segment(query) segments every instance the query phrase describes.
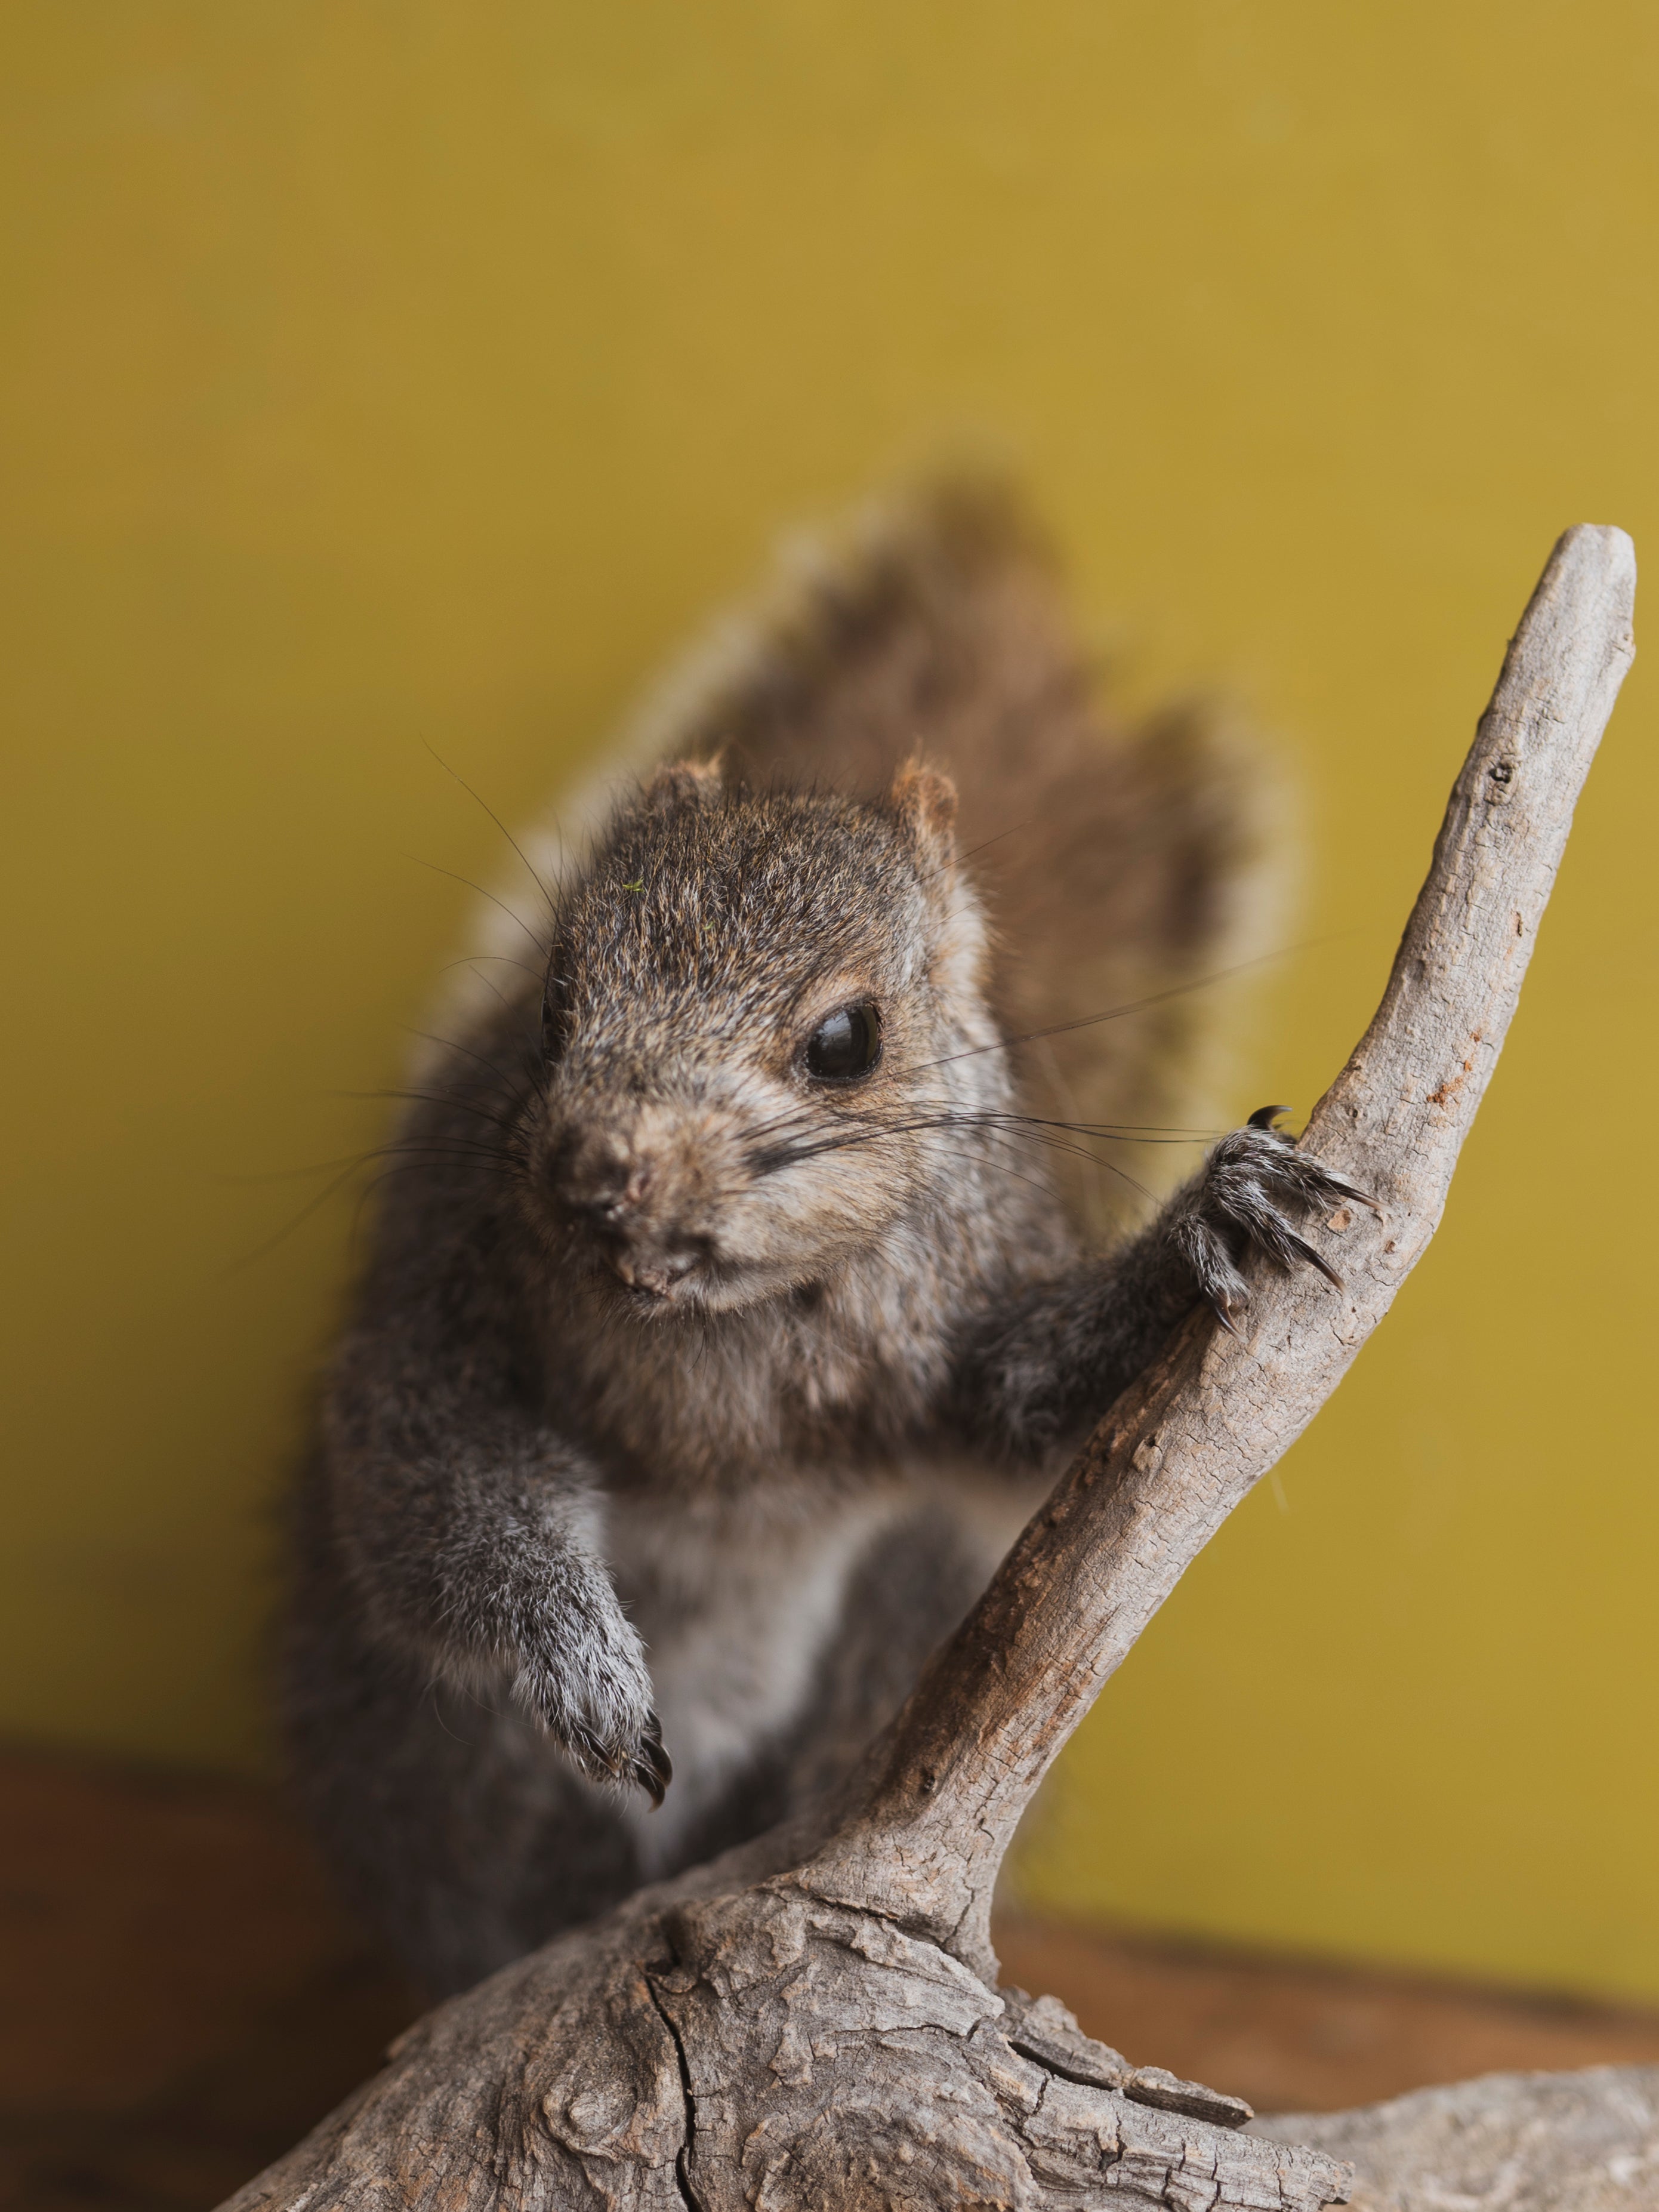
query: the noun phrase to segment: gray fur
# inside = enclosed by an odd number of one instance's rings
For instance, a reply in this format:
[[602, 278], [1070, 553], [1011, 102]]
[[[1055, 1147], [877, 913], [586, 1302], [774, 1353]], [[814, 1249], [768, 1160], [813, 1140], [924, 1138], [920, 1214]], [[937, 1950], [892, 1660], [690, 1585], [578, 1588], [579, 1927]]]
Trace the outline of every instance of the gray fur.
[[[636, 1886], [764, 1826], [846, 1767], [974, 1595], [1066, 1453], [1200, 1297], [1224, 1315], [1245, 1297], [1242, 1255], [1324, 1265], [1285, 1218], [1351, 1197], [1265, 1125], [1235, 1132], [1152, 1223], [1111, 1253], [1091, 1255], [1024, 1134], [1006, 1041], [992, 1012], [981, 902], [953, 848], [951, 787], [927, 769], [902, 769], [884, 796], [763, 787], [681, 764], [626, 799], [548, 915], [548, 971], [491, 1006], [436, 1065], [403, 1129], [357, 1314], [336, 1363], [298, 1517], [298, 1573], [286, 1639], [286, 1718], [298, 1785], [345, 1887], [435, 1990], [459, 1988]], [[880, 1008], [882, 1055], [861, 1081], [830, 1086], [807, 1073], [801, 1048], [830, 1009], [866, 1000]]]

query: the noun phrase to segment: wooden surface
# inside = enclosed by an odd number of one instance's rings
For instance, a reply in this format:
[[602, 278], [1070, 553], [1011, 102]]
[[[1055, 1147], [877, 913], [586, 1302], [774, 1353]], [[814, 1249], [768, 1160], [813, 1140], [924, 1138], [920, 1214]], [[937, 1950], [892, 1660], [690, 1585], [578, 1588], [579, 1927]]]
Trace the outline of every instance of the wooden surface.
[[[338, 1917], [303, 1842], [267, 1793], [202, 1778], [156, 1777], [18, 1753], [0, 1761], [0, 2200], [9, 2212], [204, 2212], [313, 2124], [377, 2065], [386, 2044], [421, 2010], [421, 2000]], [[1492, 2070], [1659, 2061], [1659, 2017], [1538, 1997], [1053, 1925], [1004, 1916], [995, 1935], [1011, 1981], [1060, 1995], [1092, 2035], [1237, 2090], [1262, 2110], [1335, 2110]]]
[[1353, 2212], [1651, 2212], [1659, 2201], [1659, 2067], [1600, 2067], [1565, 2074], [1499, 2074], [1417, 2094], [1379, 2106], [1333, 2115], [1287, 2114], [1257, 2131], [1321, 2144], [1354, 2166]]
[[216, 1780], [149, 1775], [16, 1753], [0, 1762], [0, 2204], [33, 2212], [185, 2212], [214, 2204], [307, 2128], [379, 2062], [388, 2040], [421, 2009], [421, 1999], [342, 1920], [308, 1850], [268, 1793]]

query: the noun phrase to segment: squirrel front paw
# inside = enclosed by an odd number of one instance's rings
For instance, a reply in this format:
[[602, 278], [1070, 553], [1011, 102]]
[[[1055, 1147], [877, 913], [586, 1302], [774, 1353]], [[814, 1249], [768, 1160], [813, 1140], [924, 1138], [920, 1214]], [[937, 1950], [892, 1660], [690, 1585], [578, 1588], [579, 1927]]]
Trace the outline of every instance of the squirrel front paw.
[[1341, 1279], [1328, 1261], [1285, 1219], [1284, 1208], [1301, 1212], [1350, 1202], [1376, 1211], [1375, 1200], [1295, 1148], [1293, 1141], [1273, 1126], [1287, 1109], [1277, 1106], [1258, 1109], [1244, 1127], [1231, 1132], [1212, 1149], [1202, 1174], [1177, 1202], [1170, 1233], [1196, 1279], [1199, 1293], [1228, 1329], [1234, 1312], [1250, 1295], [1238, 1263], [1250, 1252], [1261, 1253], [1287, 1273], [1299, 1263], [1311, 1266], [1339, 1289]]
[[545, 1594], [532, 1632], [517, 1637], [513, 1694], [522, 1708], [547, 1730], [581, 1772], [595, 1782], [638, 1785], [659, 1808], [672, 1775], [672, 1764], [664, 1746], [643, 1647], [601, 1568], [595, 1567], [574, 1586]]

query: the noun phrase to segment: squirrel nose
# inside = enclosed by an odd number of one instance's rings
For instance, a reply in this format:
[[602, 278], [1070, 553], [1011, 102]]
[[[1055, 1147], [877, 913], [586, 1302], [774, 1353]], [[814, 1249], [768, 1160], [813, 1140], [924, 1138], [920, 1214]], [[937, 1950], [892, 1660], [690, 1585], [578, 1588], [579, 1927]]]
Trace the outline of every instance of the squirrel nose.
[[623, 1137], [611, 1133], [565, 1149], [554, 1164], [554, 1182], [565, 1205], [605, 1226], [619, 1226], [642, 1206], [652, 1188], [655, 1165], [649, 1156], [639, 1153]]

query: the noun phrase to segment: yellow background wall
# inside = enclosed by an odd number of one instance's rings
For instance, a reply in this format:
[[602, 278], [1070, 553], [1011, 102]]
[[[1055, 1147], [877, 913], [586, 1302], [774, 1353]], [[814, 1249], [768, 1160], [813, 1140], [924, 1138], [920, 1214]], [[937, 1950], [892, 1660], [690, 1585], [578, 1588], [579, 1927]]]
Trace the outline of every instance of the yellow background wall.
[[[1069, 547], [1085, 614], [1121, 625], [1137, 690], [1218, 679], [1278, 732], [1309, 793], [1310, 938], [1261, 993], [1234, 1109], [1317, 1095], [1368, 1012], [1502, 642], [1559, 526], [1614, 520], [1659, 546], [1659, 15], [1638, 4], [1061, 0], [27, 0], [8, 10], [0, 133], [4, 210], [5, 1072], [3, 1725], [17, 1734], [179, 1761], [263, 1758], [255, 1656], [270, 1577], [270, 1505], [349, 1259], [350, 1198], [331, 1199], [273, 1244], [327, 1177], [292, 1173], [364, 1147], [470, 896], [447, 877], [497, 871], [497, 836], [426, 747], [519, 816], [586, 753], [701, 613], [750, 580], [775, 531], [962, 441], [1013, 459]], [[1025, 1879], [1045, 1903], [1170, 1927], [1659, 1997], [1658, 1519], [1650, 1437], [1655, 759], [1652, 663], [1638, 665], [1592, 782], [1517, 1029], [1433, 1253], [1337, 1402], [1200, 1562], [1088, 1725], [1032, 1832]]]

